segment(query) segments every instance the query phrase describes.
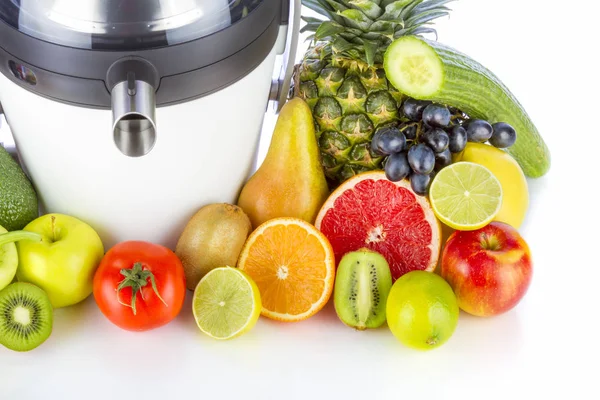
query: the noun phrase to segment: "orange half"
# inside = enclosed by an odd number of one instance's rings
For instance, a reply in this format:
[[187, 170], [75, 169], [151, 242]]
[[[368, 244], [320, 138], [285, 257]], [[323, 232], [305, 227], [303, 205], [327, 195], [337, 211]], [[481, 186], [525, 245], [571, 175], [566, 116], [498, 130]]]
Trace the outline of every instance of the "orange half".
[[304, 320], [314, 315], [326, 305], [332, 294], [335, 275], [335, 260], [333, 250], [327, 238], [311, 224], [302, 220], [293, 218], [276, 218], [262, 224], [249, 237], [241, 253], [237, 267], [247, 273], [256, 283], [260, 291], [262, 304], [262, 315], [275, 320], [291, 322]]

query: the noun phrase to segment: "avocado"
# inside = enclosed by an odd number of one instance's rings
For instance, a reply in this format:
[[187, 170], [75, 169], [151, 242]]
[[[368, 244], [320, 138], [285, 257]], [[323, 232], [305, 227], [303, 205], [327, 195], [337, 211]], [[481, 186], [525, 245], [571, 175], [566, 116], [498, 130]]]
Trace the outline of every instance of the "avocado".
[[34, 188], [31, 182], [18, 164], [4, 148], [0, 145], [0, 225], [10, 231], [23, 229], [30, 222], [39, 216], [38, 199]]

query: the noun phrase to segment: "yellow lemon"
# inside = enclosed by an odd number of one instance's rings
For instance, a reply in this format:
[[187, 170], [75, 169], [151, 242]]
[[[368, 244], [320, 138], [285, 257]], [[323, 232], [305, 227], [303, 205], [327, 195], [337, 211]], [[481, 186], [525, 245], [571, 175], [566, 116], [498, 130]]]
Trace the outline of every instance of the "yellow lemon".
[[516, 160], [504, 151], [486, 144], [476, 143], [469, 142], [463, 152], [459, 155], [455, 161], [464, 161], [479, 164], [487, 168], [494, 174], [501, 184], [503, 194], [502, 205], [494, 220], [506, 223], [517, 229], [521, 226], [525, 218], [529, 205], [529, 197], [527, 181], [523, 172]]

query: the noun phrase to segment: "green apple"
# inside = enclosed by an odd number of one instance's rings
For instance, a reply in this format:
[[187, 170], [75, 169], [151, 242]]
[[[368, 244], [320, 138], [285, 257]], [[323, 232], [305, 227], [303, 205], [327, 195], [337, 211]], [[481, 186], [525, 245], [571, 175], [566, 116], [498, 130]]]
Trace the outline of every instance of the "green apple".
[[17, 271], [18, 263], [18, 255], [16, 246], [14, 242], [21, 240], [34, 240], [41, 241], [41, 236], [34, 233], [22, 231], [7, 232], [7, 231], [4, 227], [0, 226], [0, 291], [13, 282]]
[[98, 266], [104, 255], [104, 246], [97, 232], [90, 226], [84, 222], [74, 217], [61, 214], [46, 214], [29, 223], [23, 230], [39, 234], [42, 238], [41, 242], [25, 241], [16, 242], [19, 256], [19, 264], [16, 275], [19, 281], [32, 283], [46, 291], [54, 308], [64, 307], [76, 304], [82, 301], [92, 294], [93, 282], [93, 277]]
[[18, 264], [18, 255], [14, 241], [10, 238], [6, 239], [7, 230], [0, 225], [0, 291], [11, 283], [16, 273]]

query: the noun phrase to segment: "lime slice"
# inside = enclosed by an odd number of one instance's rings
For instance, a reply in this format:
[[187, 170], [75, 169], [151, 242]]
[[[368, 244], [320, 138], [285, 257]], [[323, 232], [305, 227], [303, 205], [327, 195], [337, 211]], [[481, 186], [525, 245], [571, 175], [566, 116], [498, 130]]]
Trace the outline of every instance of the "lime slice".
[[485, 226], [491, 222], [499, 212], [502, 205], [502, 188], [500, 183], [490, 170], [483, 166], [469, 162], [458, 162], [443, 169], [435, 176], [430, 188], [430, 201], [434, 212], [440, 221], [452, 228], [463, 231], [476, 230]]
[[203, 277], [195, 289], [193, 300], [193, 313], [197, 324], [200, 330], [213, 338], [223, 340], [237, 337], [247, 332], [254, 327], [259, 318], [262, 306], [258, 287], [248, 275], [239, 269], [230, 267], [215, 268]]

